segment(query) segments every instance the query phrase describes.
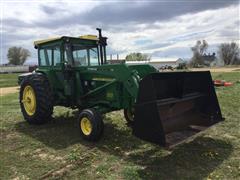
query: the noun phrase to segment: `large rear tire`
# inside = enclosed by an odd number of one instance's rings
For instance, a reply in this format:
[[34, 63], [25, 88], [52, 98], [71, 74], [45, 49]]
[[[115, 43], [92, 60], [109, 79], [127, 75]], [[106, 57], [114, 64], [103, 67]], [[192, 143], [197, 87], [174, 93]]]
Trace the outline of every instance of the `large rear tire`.
[[21, 110], [25, 120], [29, 123], [32, 124], [41, 124], [45, 123], [51, 119], [51, 117], [53, 110], [53, 100], [52, 91], [49, 83], [47, 79], [44, 75], [38, 74], [33, 74], [24, 78], [21, 84], [20, 90], [20, 94], [19, 98]]
[[104, 126], [101, 114], [97, 111], [94, 109], [86, 109], [82, 111], [79, 116], [79, 123], [80, 135], [85, 139], [89, 141], [98, 141], [102, 136], [104, 128]]

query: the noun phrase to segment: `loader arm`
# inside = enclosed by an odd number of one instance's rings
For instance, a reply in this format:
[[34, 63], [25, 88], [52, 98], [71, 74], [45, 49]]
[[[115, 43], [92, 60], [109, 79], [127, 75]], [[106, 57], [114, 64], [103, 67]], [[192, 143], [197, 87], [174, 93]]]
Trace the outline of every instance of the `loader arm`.
[[[82, 102], [81, 106], [94, 107], [97, 103], [101, 112], [108, 112], [114, 110], [118, 110], [126, 108], [133, 106], [136, 101], [137, 95], [138, 95], [139, 83], [141, 79], [146, 73], [146, 71], [153, 71], [150, 66], [142, 66], [138, 71], [134, 68], [131, 68], [125, 64], [115, 64], [113, 65], [108, 65], [85, 67], [75, 67], [73, 71], [77, 72], [76, 79], [76, 95], [78, 102]], [[83, 94], [79, 94], [79, 89], [83, 89]], [[140, 76], [138, 72], [140, 70]], [[81, 88], [78, 86], [82, 86]]]

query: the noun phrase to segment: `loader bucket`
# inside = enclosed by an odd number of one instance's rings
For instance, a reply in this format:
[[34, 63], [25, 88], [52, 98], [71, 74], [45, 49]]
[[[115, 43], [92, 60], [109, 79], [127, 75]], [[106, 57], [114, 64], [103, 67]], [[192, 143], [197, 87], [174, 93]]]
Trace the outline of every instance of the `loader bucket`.
[[171, 147], [184, 141], [190, 137], [223, 120], [210, 73], [208, 70], [203, 72], [173, 72], [153, 73], [148, 75], [141, 80], [137, 99], [135, 107], [133, 129], [133, 134], [141, 139], [167, 147]]

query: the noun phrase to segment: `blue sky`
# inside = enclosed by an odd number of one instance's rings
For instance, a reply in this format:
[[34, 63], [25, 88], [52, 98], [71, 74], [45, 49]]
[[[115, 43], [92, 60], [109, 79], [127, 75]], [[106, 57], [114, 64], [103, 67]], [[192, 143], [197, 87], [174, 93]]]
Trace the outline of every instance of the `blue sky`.
[[95, 28], [99, 27], [103, 29], [103, 34], [109, 38], [108, 54], [119, 54], [120, 58], [124, 58], [128, 53], [135, 52], [149, 53], [154, 58], [174, 57], [189, 58], [192, 56], [190, 48], [195, 45], [196, 41], [205, 39], [209, 45], [209, 52], [217, 51], [217, 46], [221, 43], [234, 41], [239, 43], [239, 12], [240, 8], [239, 1], [233, 0], [190, 0], [146, 1], [107, 1], [83, 1], [77, 0], [73, 1], [35, 0], [30, 1], [26, 0], [8, 0], [10, 1], [0, 0], [1, 14], [1, 59], [0, 63], [6, 63], [6, 56], [8, 48], [12, 46], [21, 46], [31, 51], [31, 58], [26, 62], [34, 65], [37, 61], [36, 52], [33, 46], [33, 41], [40, 39], [65, 35], [72, 36], [77, 36], [85, 34], [97, 34]]

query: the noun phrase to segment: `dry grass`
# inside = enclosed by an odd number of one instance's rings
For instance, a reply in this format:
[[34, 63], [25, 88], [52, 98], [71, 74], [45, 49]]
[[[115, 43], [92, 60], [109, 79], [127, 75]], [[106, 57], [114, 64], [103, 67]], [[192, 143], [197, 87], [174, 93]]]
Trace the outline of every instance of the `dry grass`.
[[[170, 151], [165, 150], [156, 145], [144, 142], [132, 136], [131, 131], [126, 125], [121, 111], [107, 114], [104, 119], [105, 123], [105, 130], [103, 138], [97, 143], [89, 143], [80, 138], [78, 130], [78, 125], [76, 120], [77, 116], [76, 112], [68, 109], [57, 107], [54, 111], [53, 120], [45, 125], [37, 126], [30, 125], [23, 120], [19, 107], [17, 93], [1, 97], [0, 135], [1, 139], [0, 158], [0, 175], [1, 179], [107, 179], [239, 179], [240, 175], [240, 133], [239, 128], [240, 110], [239, 106], [240, 92], [240, 82], [233, 85], [235, 86], [217, 88], [217, 93], [223, 114], [226, 119], [224, 122], [206, 131], [203, 135], [188, 143], [181, 145]], [[226, 80], [235, 80], [240, 78], [240, 72], [233, 73], [222, 73], [214, 74], [214, 77], [220, 76]]]
[[14, 86], [16, 87], [8, 87], [0, 88], [0, 96], [3, 96], [8, 94], [15, 93], [19, 91], [19, 86]]
[[240, 66], [237, 66], [233, 67], [218, 67], [204, 68], [193, 68], [190, 70], [195, 71], [208, 71], [208, 70], [214, 73], [221, 72], [234, 72], [239, 71], [240, 73]]

